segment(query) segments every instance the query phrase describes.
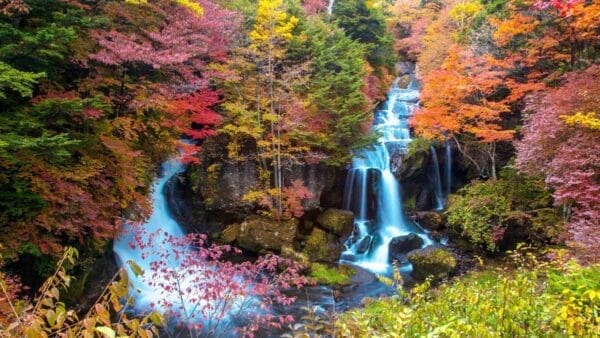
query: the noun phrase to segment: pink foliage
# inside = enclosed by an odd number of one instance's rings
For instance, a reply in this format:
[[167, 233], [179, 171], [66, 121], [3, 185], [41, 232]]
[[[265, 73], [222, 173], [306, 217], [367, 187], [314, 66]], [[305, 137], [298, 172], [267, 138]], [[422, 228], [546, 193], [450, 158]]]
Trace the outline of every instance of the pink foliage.
[[[93, 34], [101, 49], [90, 57], [90, 59], [111, 66], [119, 66], [127, 70], [132, 64], [139, 63], [145, 64], [160, 72], [165, 79], [162, 83], [150, 87], [150, 91], [139, 95], [126, 94], [134, 99], [126, 103], [130, 109], [166, 106], [171, 115], [164, 125], [196, 141], [215, 135], [214, 127], [220, 123], [220, 116], [211, 108], [220, 101], [220, 93], [208, 89], [210, 79], [222, 75], [207, 68], [207, 64], [227, 61], [230, 42], [237, 29], [239, 21], [236, 13], [221, 8], [211, 0], [199, 1], [204, 11], [204, 16], [199, 16], [181, 6], [174, 6], [168, 1], [156, 1], [164, 16], [162, 27], [156, 30], [145, 30], [133, 32], [107, 31], [98, 31]], [[188, 144], [182, 146], [184, 162], [199, 162], [193, 155], [201, 149], [197, 146]]]
[[307, 15], [311, 16], [312, 15], [316, 15], [326, 11], [328, 6], [328, 0], [304, 0], [303, 2], [303, 6], [305, 11]]
[[566, 83], [561, 87], [550, 90], [534, 97], [530, 97], [527, 107], [533, 113], [526, 118], [523, 139], [517, 143], [518, 158], [517, 163], [519, 169], [530, 174], [542, 174], [546, 176], [546, 182], [553, 188], [556, 203], [571, 206], [572, 215], [567, 226], [575, 247], [582, 249], [581, 256], [593, 260], [600, 258], [600, 133], [596, 130], [578, 125], [567, 126], [562, 117], [572, 115], [578, 112], [592, 112], [598, 110], [598, 97], [600, 97], [600, 66], [593, 66], [584, 71], [566, 75]]
[[27, 14], [30, 9], [27, 5], [23, 0], [0, 0], [0, 15], [11, 16], [21, 14]]
[[545, 9], [552, 8], [558, 10], [561, 16], [566, 16], [571, 9], [576, 5], [582, 2], [584, 0], [538, 0], [534, 5], [535, 8], [540, 9]]
[[292, 182], [292, 185], [283, 189], [283, 197], [284, 217], [292, 217], [300, 218], [304, 213], [304, 208], [302, 204], [303, 200], [312, 198], [314, 194], [313, 194], [311, 190], [305, 186], [303, 181], [297, 179]]
[[137, 229], [132, 246], [141, 248], [143, 259], [150, 258], [150, 270], [145, 277], [152, 288], [160, 293], [159, 301], [149, 305], [164, 312], [181, 325], [187, 325], [188, 329], [210, 336], [218, 336], [231, 326], [233, 322], [243, 324], [237, 329], [241, 335], [251, 336], [260, 328], [279, 328], [293, 321], [293, 317], [288, 315], [274, 316], [269, 311], [273, 305], [287, 306], [294, 302], [296, 298], [285, 295], [285, 290], [292, 288], [301, 288], [308, 283], [308, 279], [300, 274], [302, 267], [296, 262], [273, 255], [263, 256], [252, 262], [233, 263], [223, 257], [240, 254], [240, 250], [227, 245], [208, 245], [204, 234], [191, 234], [181, 237], [174, 237], [167, 233], [158, 232], [147, 235], [143, 233], [143, 229]]
[[421, 17], [423, 18], [418, 18], [411, 22], [410, 32], [409, 36], [402, 38], [397, 40], [395, 46], [396, 50], [407, 54], [408, 58], [412, 60], [416, 60], [418, 56], [423, 50], [424, 47], [423, 42], [423, 36], [427, 28], [431, 22], [431, 18], [427, 17]]

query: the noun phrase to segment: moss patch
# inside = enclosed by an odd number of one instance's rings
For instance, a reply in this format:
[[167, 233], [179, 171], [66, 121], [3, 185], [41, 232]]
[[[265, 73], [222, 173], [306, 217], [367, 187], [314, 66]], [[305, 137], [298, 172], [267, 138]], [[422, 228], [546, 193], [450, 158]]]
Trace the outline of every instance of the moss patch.
[[337, 286], [345, 286], [351, 284], [351, 277], [356, 274], [356, 270], [347, 266], [342, 265], [337, 267], [327, 267], [326, 265], [318, 263], [312, 263], [311, 266], [311, 271], [310, 276], [316, 280], [318, 284], [323, 284]]

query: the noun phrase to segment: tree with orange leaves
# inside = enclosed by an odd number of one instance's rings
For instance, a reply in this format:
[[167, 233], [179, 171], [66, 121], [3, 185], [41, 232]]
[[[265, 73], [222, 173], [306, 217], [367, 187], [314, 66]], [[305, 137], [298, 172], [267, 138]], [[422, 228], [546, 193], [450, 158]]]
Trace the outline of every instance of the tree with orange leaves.
[[457, 46], [452, 46], [441, 67], [430, 72], [423, 77], [424, 87], [422, 93], [423, 108], [416, 113], [413, 119], [413, 124], [418, 135], [430, 139], [448, 138], [454, 141], [462, 155], [472, 163], [481, 175], [488, 173], [492, 178], [496, 178], [496, 146], [497, 142], [512, 140], [514, 131], [503, 129], [500, 124], [502, 113], [509, 111], [507, 103], [503, 100], [495, 99], [497, 92], [503, 85], [503, 74], [486, 68], [485, 60], [477, 57]]

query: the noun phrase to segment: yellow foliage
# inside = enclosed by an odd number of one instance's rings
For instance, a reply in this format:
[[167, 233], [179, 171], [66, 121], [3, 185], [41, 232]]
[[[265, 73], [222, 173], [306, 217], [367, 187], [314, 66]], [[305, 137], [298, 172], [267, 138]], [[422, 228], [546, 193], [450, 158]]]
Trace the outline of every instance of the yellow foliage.
[[[202, 6], [198, 3], [192, 0], [172, 0], [176, 3], [191, 10], [193, 13], [201, 17], [204, 13]], [[137, 5], [143, 4], [147, 4], [149, 2], [146, 0], [125, 0], [126, 3]]]
[[256, 22], [253, 29], [249, 35], [251, 42], [251, 48], [258, 49], [261, 47], [271, 46], [280, 40], [286, 41], [292, 39], [292, 31], [299, 21], [296, 17], [288, 15], [282, 8], [282, 0], [260, 0], [257, 7]]
[[187, 8], [197, 15], [201, 17], [204, 13], [203, 8], [197, 2], [190, 0], [173, 0], [177, 3], [182, 6]]
[[483, 9], [483, 7], [479, 1], [475, 0], [473, 1], [461, 2], [452, 7], [449, 12], [449, 17], [459, 25], [459, 27], [462, 27], [470, 21], [477, 13]]
[[578, 112], [571, 116], [562, 116], [562, 118], [568, 126], [579, 126], [590, 129], [595, 130], [600, 130], [600, 120], [595, 112], [591, 112], [587, 113]]

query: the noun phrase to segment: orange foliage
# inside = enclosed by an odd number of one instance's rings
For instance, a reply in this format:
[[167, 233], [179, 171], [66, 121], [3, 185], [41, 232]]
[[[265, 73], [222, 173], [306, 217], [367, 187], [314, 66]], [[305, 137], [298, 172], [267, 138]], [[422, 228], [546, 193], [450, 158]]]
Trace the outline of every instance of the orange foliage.
[[485, 60], [474, 56], [455, 45], [449, 49], [449, 54], [444, 61], [441, 68], [433, 70], [423, 78], [424, 85], [422, 93], [423, 108], [415, 114], [413, 121], [417, 134], [427, 138], [442, 138], [451, 134], [469, 134], [484, 142], [491, 142], [512, 140], [513, 130], [503, 130], [498, 123], [501, 119], [500, 114], [508, 111], [508, 107], [504, 101], [497, 102], [487, 98], [503, 85], [503, 74], [486, 68]]

